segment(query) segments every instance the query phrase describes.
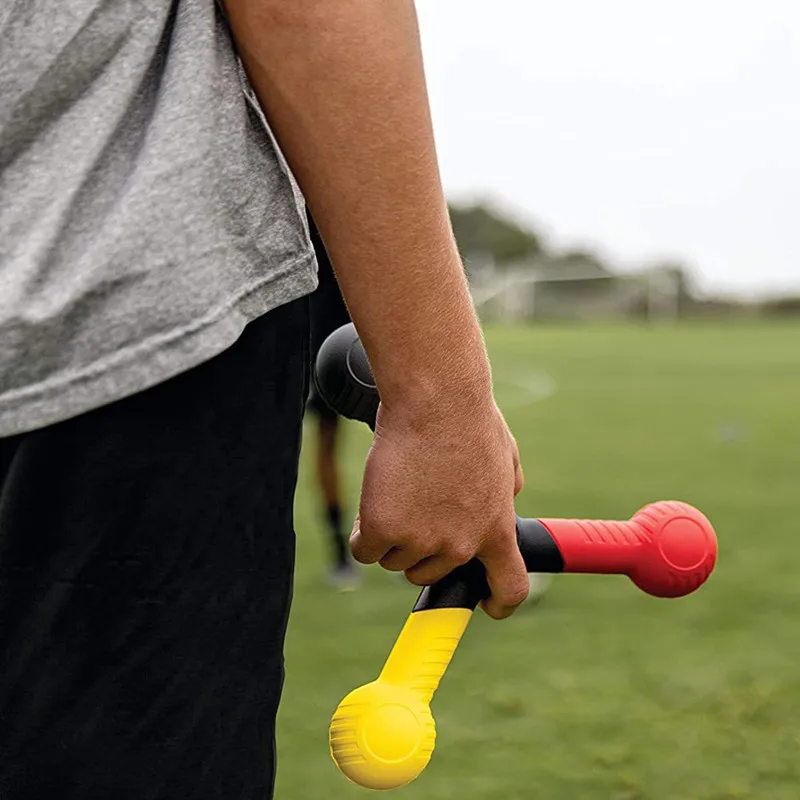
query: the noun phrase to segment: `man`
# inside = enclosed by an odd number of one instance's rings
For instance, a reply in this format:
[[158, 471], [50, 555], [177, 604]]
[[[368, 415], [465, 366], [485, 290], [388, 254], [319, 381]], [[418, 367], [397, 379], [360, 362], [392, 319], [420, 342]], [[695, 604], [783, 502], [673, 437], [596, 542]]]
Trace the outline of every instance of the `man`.
[[308, 298], [317, 281], [303, 208], [307, 199], [369, 356], [384, 403], [367, 465], [351, 548], [357, 560], [404, 572], [414, 584], [429, 584], [475, 555], [485, 563], [491, 592], [485, 608], [495, 618], [508, 616], [526, 596], [528, 581], [515, 541], [513, 499], [522, 484], [517, 448], [494, 402], [488, 361], [454, 244], [437, 167], [412, 0], [227, 0], [223, 8], [211, 0], [32, 0], [2, 5], [0, 24], [0, 798], [16, 800], [53, 796], [65, 800], [263, 800], [273, 794], [275, 718], [283, 672], [282, 646], [290, 599], [294, 548], [292, 505], [308, 369]]
[[[340, 436], [339, 415], [329, 407], [316, 390], [312, 374], [309, 397], [306, 408], [316, 419], [316, 477], [324, 504], [325, 523], [330, 538], [331, 552], [331, 564], [328, 577], [330, 583], [344, 592], [358, 587], [361, 575], [356, 571], [350, 554], [344, 528], [340, 473], [337, 461], [337, 452]], [[320, 346], [334, 330], [351, 321], [323, 243], [313, 220], [309, 218], [311, 236], [318, 262], [318, 287], [310, 297], [311, 325], [311, 363], [312, 371]]]

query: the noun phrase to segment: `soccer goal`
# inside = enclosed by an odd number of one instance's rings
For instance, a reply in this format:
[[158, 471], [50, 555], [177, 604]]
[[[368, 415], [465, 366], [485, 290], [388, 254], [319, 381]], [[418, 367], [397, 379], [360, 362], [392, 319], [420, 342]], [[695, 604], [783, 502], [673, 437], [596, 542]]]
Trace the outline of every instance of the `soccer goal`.
[[652, 322], [675, 322], [680, 315], [680, 282], [668, 271], [652, 270], [640, 273], [620, 273], [599, 275], [595, 272], [570, 272], [562, 274], [520, 268], [503, 270], [483, 271], [482, 276], [472, 282], [473, 300], [480, 316], [487, 321], [543, 321], [572, 320], [576, 321], [642, 319]]

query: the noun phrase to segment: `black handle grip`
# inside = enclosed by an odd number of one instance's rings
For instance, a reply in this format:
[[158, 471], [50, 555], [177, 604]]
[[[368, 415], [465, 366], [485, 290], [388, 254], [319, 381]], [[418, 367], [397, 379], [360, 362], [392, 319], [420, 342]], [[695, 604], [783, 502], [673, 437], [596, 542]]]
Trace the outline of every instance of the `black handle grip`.
[[353, 324], [349, 323], [337, 329], [327, 337], [319, 349], [313, 374], [318, 393], [328, 406], [341, 416], [366, 423], [374, 432], [380, 397], [364, 348]]

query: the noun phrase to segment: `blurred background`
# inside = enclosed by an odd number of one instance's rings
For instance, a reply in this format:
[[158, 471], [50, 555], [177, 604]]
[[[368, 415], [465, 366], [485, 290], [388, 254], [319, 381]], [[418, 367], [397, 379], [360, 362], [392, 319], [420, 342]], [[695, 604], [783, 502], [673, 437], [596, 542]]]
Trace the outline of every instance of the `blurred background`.
[[[739, 800], [795, 800], [800, 794], [800, 585], [797, 566], [800, 511], [800, 252], [796, 222], [800, 207], [800, 9], [791, 0], [736, 4], [715, 0], [661, 2], [570, 0], [546, 4], [507, 0], [420, 0], [418, 4], [440, 158], [455, 229], [493, 360], [497, 399], [520, 443], [527, 483], [517, 505], [522, 515], [624, 518], [656, 499], [679, 498], [703, 508], [717, 528], [721, 553], [716, 573], [697, 594], [672, 602], [645, 597], [624, 577], [559, 576], [538, 603], [529, 602], [508, 622], [494, 623], [477, 613], [433, 702], [439, 737], [432, 763], [419, 779], [397, 795], [412, 800]], [[287, 650], [287, 679], [280, 717], [278, 798], [297, 800], [368, 797], [338, 774], [327, 752], [330, 713], [349, 690], [376, 677], [418, 592], [381, 568], [368, 568], [359, 590], [340, 594], [325, 583], [329, 544], [314, 479], [312, 447], [305, 446], [297, 498], [298, 568]], [[347, 422], [340, 449], [349, 521], [354, 513], [370, 431]]]

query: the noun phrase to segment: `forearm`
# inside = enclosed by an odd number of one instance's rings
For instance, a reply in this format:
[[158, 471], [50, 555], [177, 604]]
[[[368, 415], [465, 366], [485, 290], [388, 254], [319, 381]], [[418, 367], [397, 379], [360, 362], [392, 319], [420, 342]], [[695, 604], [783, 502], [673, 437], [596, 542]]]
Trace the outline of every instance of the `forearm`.
[[433, 393], [461, 392], [474, 396], [490, 396], [488, 361], [450, 225], [437, 165], [413, 0], [227, 0], [229, 18], [251, 82], [308, 201], [327, 248], [351, 314], [363, 340], [385, 403], [406, 402], [412, 393], [423, 402]]

